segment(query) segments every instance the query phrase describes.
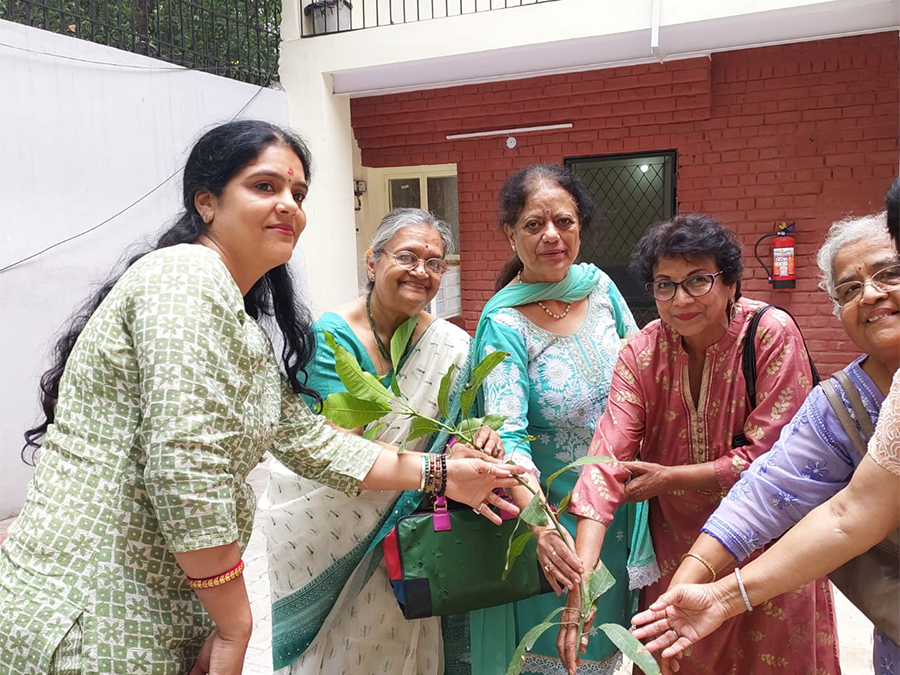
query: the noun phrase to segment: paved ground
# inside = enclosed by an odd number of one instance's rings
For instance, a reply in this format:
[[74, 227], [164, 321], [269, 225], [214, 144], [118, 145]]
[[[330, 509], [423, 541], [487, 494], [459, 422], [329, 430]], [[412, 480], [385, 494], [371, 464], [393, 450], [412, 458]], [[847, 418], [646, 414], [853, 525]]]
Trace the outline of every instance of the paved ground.
[[[245, 675], [268, 675], [272, 674], [270, 641], [271, 628], [268, 583], [266, 572], [266, 553], [260, 527], [256, 527], [244, 557], [246, 567], [245, 574], [254, 620], [254, 631], [246, 657], [244, 669]], [[838, 614], [841, 657], [844, 675], [871, 675], [872, 630], [871, 625], [846, 599], [836, 593]], [[265, 490], [267, 475], [267, 463], [263, 463], [252, 472], [249, 479], [258, 496]], [[0, 542], [4, 538], [13, 519], [0, 521]], [[630, 669], [623, 668], [620, 675], [630, 675]]]

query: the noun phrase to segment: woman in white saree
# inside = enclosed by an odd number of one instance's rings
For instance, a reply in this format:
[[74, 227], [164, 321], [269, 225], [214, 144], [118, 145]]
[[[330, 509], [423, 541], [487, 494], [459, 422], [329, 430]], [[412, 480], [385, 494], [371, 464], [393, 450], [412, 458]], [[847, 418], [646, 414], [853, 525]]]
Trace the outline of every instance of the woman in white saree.
[[[460, 672], [468, 648], [467, 621], [444, 619], [445, 647], [440, 618], [405, 621], [395, 599], [381, 555], [380, 542], [400, 517], [413, 511], [422, 499], [423, 492], [368, 492], [354, 498], [298, 476], [278, 462], [273, 462], [268, 490], [263, 500], [273, 609], [273, 659], [280, 674], [427, 675]], [[415, 409], [428, 416], [438, 417], [437, 395], [441, 378], [453, 363], [457, 374], [451, 393], [451, 416], [459, 413], [459, 390], [470, 372], [470, 338], [463, 330], [424, 311], [438, 289], [453, 242], [446, 224], [419, 209], [396, 209], [383, 218], [367, 254], [368, 293], [322, 316], [316, 324], [318, 348], [310, 367], [308, 386], [324, 397], [344, 389], [334, 370], [334, 356], [321, 337], [326, 331], [355, 356], [361, 367], [388, 383], [392, 373], [389, 342], [396, 328], [413, 315], [420, 318], [397, 372], [398, 384]], [[376, 438], [398, 445], [409, 432], [409, 420], [392, 418]], [[477, 435], [475, 445], [496, 457], [504, 454], [498, 435], [485, 427]], [[441, 452], [449, 439], [445, 433], [409, 443], [408, 450]], [[454, 453], [477, 451], [456, 445]]]

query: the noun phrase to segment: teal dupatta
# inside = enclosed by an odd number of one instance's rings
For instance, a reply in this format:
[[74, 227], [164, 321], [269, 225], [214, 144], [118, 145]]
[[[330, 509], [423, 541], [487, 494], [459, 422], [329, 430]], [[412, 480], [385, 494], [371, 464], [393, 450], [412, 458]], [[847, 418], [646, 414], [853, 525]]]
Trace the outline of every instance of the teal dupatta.
[[[571, 265], [565, 279], [552, 283], [521, 283], [508, 285], [496, 293], [484, 307], [476, 331], [474, 358], [479, 359], [485, 352], [483, 330], [492, 315], [497, 311], [543, 300], [555, 300], [568, 303], [574, 303], [587, 297], [606, 275], [594, 265], [586, 263]], [[510, 661], [515, 643], [514, 637], [519, 631], [526, 632], [529, 627], [517, 627], [512, 613], [507, 605], [473, 613], [471, 617], [472, 651], [472, 675], [482, 675], [502, 671]], [[656, 581], [660, 577], [649, 531], [649, 507], [646, 501], [635, 505], [633, 529], [626, 563], [630, 589], [640, 588]], [[625, 325], [617, 317], [617, 327], [621, 336], [625, 333]], [[484, 413], [483, 393], [479, 398], [480, 414]], [[490, 644], [482, 644], [483, 636], [491, 635]]]

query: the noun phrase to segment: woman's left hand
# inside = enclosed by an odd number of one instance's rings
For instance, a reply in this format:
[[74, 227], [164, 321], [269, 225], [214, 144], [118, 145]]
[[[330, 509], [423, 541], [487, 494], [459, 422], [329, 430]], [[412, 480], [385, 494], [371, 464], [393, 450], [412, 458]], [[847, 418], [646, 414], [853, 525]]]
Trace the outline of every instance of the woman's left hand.
[[568, 532], [565, 532], [566, 542], [560, 535], [553, 526], [539, 529], [534, 533], [537, 540], [537, 558], [545, 573], [546, 578], [558, 596], [563, 594], [563, 586], [570, 591], [577, 587], [581, 582], [584, 569], [583, 563], [574, 552], [574, 542]]
[[486, 454], [496, 459], [502, 459], [505, 453], [503, 443], [498, 432], [487, 426], [482, 426], [477, 431], [474, 436], [472, 445], [465, 443], [458, 442], [449, 447], [447, 451], [449, 456], [459, 457], [482, 457]]
[[670, 467], [648, 462], [634, 461], [632, 462], [621, 462], [622, 466], [632, 473], [632, 478], [624, 485], [624, 502], [637, 502], [644, 501], [671, 490], [668, 479]]

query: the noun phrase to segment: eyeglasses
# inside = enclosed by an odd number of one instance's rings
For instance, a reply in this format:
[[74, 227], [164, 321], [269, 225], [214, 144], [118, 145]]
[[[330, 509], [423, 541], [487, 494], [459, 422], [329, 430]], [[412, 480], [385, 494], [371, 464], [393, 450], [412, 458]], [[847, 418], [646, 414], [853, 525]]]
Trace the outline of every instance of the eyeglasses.
[[686, 293], [692, 297], [701, 297], [707, 294], [712, 290], [715, 280], [723, 271], [715, 273], [706, 273], [693, 275], [679, 282], [668, 280], [656, 281], [646, 284], [645, 288], [657, 301], [665, 302], [674, 299], [678, 287], [682, 287]]
[[855, 280], [840, 284], [834, 288], [831, 296], [840, 308], [862, 298], [864, 286], [871, 284], [876, 290], [886, 293], [900, 288], [900, 263], [883, 268], [864, 281]]
[[425, 260], [420, 258], [410, 251], [401, 251], [396, 254], [386, 250], [384, 252], [391, 256], [394, 260], [397, 266], [406, 271], [414, 271], [418, 269], [419, 263], [423, 264], [425, 271], [431, 274], [439, 276], [443, 275], [449, 268], [449, 264], [441, 258], [436, 257]]

